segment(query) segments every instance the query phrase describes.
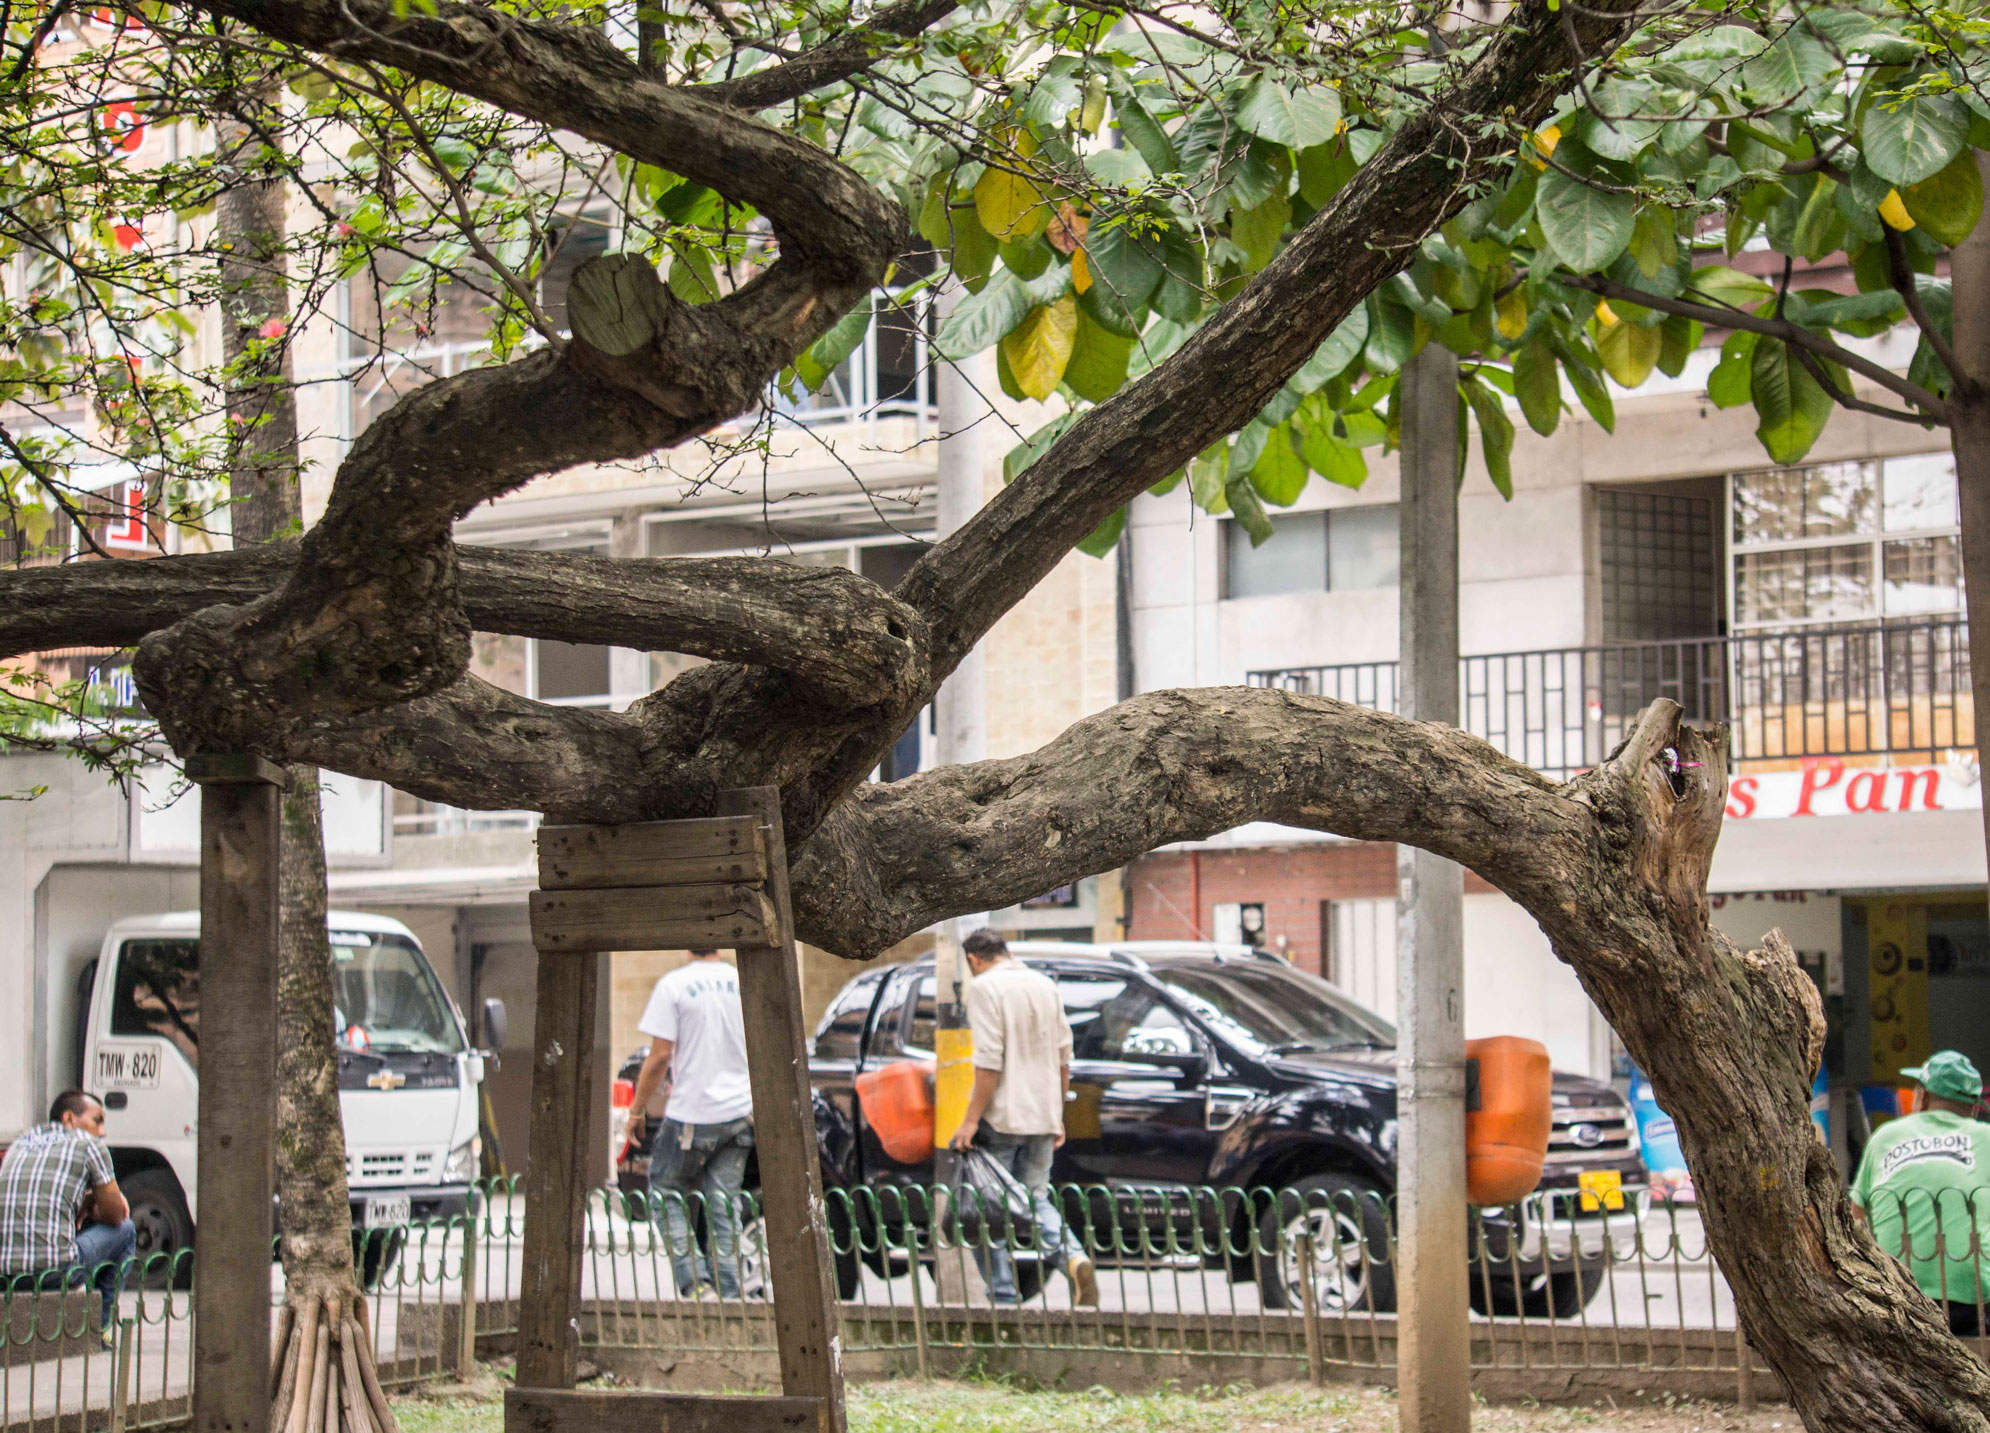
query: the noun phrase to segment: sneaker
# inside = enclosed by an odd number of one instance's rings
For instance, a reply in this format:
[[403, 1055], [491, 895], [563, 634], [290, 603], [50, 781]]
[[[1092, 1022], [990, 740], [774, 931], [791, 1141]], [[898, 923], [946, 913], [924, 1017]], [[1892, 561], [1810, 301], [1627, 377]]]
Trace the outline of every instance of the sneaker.
[[116, 1331], [112, 1328], [106, 1327], [98, 1330], [98, 1340], [100, 1348], [106, 1352], [114, 1352], [117, 1346]]
[[1066, 1272], [1071, 1284], [1074, 1307], [1097, 1307], [1099, 1296], [1094, 1261], [1082, 1252], [1069, 1256], [1066, 1265]]

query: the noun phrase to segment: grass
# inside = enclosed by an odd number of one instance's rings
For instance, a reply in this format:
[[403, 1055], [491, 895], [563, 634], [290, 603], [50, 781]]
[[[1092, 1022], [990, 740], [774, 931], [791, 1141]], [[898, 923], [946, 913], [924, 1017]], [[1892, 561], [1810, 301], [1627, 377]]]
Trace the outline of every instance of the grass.
[[[1078, 1391], [1038, 1391], [995, 1379], [947, 1382], [890, 1381], [849, 1387], [850, 1433], [1394, 1433], [1396, 1402], [1388, 1390], [1348, 1387], [1317, 1390], [1306, 1386], [1170, 1388], [1142, 1394], [1116, 1394], [1101, 1388]], [[1559, 1433], [1563, 1430], [1594, 1430], [1598, 1433], [1711, 1433], [1715, 1430], [1796, 1433], [1801, 1424], [1787, 1408], [1766, 1408], [1745, 1416], [1722, 1406], [1693, 1403], [1618, 1408], [1478, 1404], [1472, 1424], [1479, 1433]], [[427, 1395], [396, 1400], [395, 1411], [405, 1433], [502, 1433], [501, 1385], [494, 1382], [474, 1390], [440, 1388]]]

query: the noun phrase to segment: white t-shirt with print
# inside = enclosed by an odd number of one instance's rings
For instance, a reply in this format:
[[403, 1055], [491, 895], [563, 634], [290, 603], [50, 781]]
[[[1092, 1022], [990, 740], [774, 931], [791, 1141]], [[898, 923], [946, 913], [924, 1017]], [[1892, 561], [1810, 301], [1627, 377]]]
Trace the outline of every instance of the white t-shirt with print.
[[716, 1124], [747, 1117], [753, 1112], [737, 972], [732, 965], [714, 958], [697, 959], [659, 979], [637, 1028], [646, 1035], [674, 1042], [666, 1117], [686, 1124]]

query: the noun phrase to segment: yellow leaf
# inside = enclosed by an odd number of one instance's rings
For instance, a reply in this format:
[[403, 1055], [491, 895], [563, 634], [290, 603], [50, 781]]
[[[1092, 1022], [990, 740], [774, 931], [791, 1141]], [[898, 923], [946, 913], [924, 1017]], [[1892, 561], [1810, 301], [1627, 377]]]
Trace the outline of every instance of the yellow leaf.
[[1618, 322], [1603, 329], [1596, 341], [1598, 355], [1606, 371], [1620, 386], [1629, 389], [1638, 387], [1649, 377], [1662, 353], [1663, 335], [1661, 328]]
[[1525, 331], [1528, 320], [1528, 305], [1523, 290], [1517, 287], [1496, 301], [1496, 329], [1500, 336], [1510, 340], [1519, 338]]
[[1910, 215], [1897, 189], [1889, 189], [1888, 194], [1878, 208], [1878, 214], [1891, 228], [1902, 232], [1916, 228], [1916, 222]]
[[1052, 305], [1038, 305], [1001, 340], [1000, 347], [1019, 388], [1030, 398], [1044, 400], [1055, 392], [1071, 357], [1077, 333], [1078, 311], [1075, 297], [1067, 293]]
[[975, 184], [973, 193], [977, 214], [984, 228], [1000, 241], [1016, 241], [1035, 237], [1050, 219], [1051, 205], [1032, 178], [1016, 171], [1036, 148], [1035, 139], [1024, 130], [1009, 135], [1008, 153], [1001, 158], [1008, 167], [989, 166]]
[[1091, 287], [1092, 279], [1089, 273], [1089, 266], [1084, 250], [1080, 248], [1073, 251], [1071, 258], [1074, 292], [1082, 294]]
[[1546, 170], [1546, 159], [1552, 155], [1562, 136], [1562, 131], [1558, 125], [1550, 124], [1532, 136], [1532, 145], [1540, 157], [1530, 160], [1538, 170]]
[[1600, 324], [1607, 328], [1617, 325], [1620, 321], [1619, 317], [1611, 308], [1606, 300], [1600, 300], [1596, 309], [1596, 316]]

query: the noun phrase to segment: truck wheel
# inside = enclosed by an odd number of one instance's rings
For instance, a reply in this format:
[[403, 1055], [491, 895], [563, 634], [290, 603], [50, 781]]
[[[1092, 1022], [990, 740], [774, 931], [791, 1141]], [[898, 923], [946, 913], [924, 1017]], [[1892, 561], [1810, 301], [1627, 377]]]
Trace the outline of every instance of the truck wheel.
[[1323, 1174], [1301, 1178], [1280, 1191], [1259, 1219], [1256, 1267], [1262, 1302], [1267, 1309], [1303, 1309], [1300, 1261], [1300, 1235], [1310, 1232], [1314, 1249], [1312, 1277], [1320, 1313], [1393, 1312], [1396, 1300], [1389, 1228], [1383, 1192], [1374, 1182], [1353, 1175]]
[[1600, 1263], [1572, 1270], [1519, 1275], [1518, 1280], [1510, 1269], [1494, 1264], [1488, 1278], [1476, 1263], [1471, 1271], [1470, 1300], [1473, 1310], [1483, 1315], [1508, 1316], [1523, 1314], [1529, 1318], [1574, 1318], [1598, 1295], [1609, 1269]]
[[176, 1177], [168, 1169], [143, 1169], [118, 1183], [126, 1197], [136, 1232], [135, 1264], [142, 1284], [150, 1289], [191, 1288], [194, 1224]]

